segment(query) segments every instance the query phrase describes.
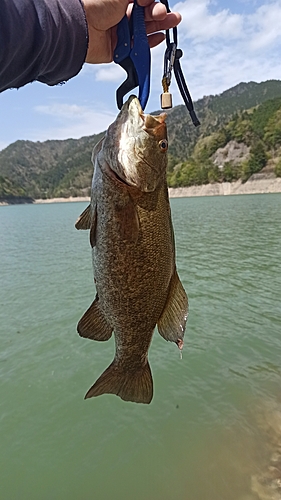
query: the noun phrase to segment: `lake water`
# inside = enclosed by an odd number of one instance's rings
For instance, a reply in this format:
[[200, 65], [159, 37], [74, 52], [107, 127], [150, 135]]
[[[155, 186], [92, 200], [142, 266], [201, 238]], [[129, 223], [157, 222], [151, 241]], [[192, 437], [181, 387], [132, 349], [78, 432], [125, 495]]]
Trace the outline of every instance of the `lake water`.
[[176, 199], [171, 200], [176, 240], [178, 270], [191, 302], [182, 361], [175, 345], [166, 342], [155, 332], [149, 355], [154, 381], [154, 398], [150, 406], [127, 403], [110, 394], [84, 401], [84, 394], [113, 358], [114, 340], [102, 343], [81, 339], [76, 332], [76, 324], [94, 297], [91, 255], [87, 232], [74, 230], [74, 222], [87, 204], [75, 203], [0, 207], [0, 256], [1, 276], [0, 299], [0, 407], [0, 499], [7, 500], [252, 500], [259, 498], [251, 489], [252, 477], [268, 466], [270, 436], [263, 420], [266, 411], [281, 407], [281, 194], [244, 196]]

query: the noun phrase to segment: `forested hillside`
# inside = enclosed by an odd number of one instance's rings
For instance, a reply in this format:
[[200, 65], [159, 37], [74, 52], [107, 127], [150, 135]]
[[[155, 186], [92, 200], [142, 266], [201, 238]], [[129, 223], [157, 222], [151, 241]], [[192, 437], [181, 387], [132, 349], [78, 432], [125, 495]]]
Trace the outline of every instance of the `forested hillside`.
[[241, 178], [244, 183], [251, 175], [260, 171], [267, 166], [268, 170], [274, 172], [276, 176], [281, 176], [281, 96], [265, 102], [247, 111], [243, 111], [234, 114], [230, 121], [218, 128], [211, 134], [199, 138], [186, 161], [177, 163], [176, 165], [170, 164], [168, 174], [168, 182], [171, 187], [186, 186], [217, 182], [233, 181]]
[[19, 185], [21, 190], [17, 193], [18, 197], [23, 189], [24, 194], [36, 198], [66, 197], [70, 196], [88, 195], [90, 191], [91, 179], [93, 171], [91, 160], [92, 149], [103, 135], [103, 133], [96, 135], [82, 138], [78, 140], [73, 139], [58, 141], [54, 140], [46, 141], [42, 143], [29, 141], [17, 141], [0, 152], [0, 194], [4, 182], [8, 180], [13, 183], [15, 189]]
[[[254, 82], [240, 84], [216, 96], [209, 96], [197, 101], [194, 106], [201, 122], [201, 127], [194, 128], [185, 106], [178, 106], [169, 111], [167, 119], [169, 142], [168, 182], [170, 186], [184, 186], [242, 178], [245, 182], [251, 174], [259, 171], [267, 165], [276, 175], [280, 175], [281, 167], [279, 159], [281, 155], [281, 81], [272, 80], [258, 84]], [[103, 137], [103, 133], [75, 140], [71, 139], [61, 141], [51, 140], [43, 142], [17, 141], [0, 152], [0, 200], [10, 200], [14, 197], [49, 198], [89, 195], [93, 170], [91, 160], [92, 148]]]

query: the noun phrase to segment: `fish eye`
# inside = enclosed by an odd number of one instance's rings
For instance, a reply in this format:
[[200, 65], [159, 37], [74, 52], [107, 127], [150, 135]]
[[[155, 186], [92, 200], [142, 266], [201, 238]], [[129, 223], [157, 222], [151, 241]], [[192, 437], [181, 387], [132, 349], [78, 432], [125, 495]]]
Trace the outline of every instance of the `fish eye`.
[[159, 146], [162, 152], [163, 150], [163, 152], [167, 151], [168, 147], [168, 141], [165, 139], [159, 141]]

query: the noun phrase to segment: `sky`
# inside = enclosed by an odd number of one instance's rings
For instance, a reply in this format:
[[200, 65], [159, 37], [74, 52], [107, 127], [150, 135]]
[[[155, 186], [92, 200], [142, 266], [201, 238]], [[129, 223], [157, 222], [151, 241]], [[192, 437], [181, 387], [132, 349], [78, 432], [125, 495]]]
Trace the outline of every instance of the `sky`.
[[[259, 82], [271, 79], [281, 79], [281, 0], [187, 0], [179, 2], [170, 1], [171, 9], [181, 13], [183, 19], [178, 28], [178, 46], [184, 53], [181, 63], [190, 93], [195, 101], [204, 96], [218, 94], [239, 83], [252, 81]], [[116, 90], [125, 78], [126, 74], [117, 64], [91, 65], [85, 64], [81, 72], [63, 85], [52, 87], [36, 82], [17, 90], [10, 90], [0, 93], [0, 150], [19, 139], [38, 141], [53, 139], [78, 138], [104, 131], [115, 118], [118, 111], [115, 96]], [[152, 50], [151, 94], [145, 111], [150, 112], [160, 109], [161, 83], [165, 42]], [[170, 90], [173, 96], [174, 105], [183, 103], [174, 78]]]

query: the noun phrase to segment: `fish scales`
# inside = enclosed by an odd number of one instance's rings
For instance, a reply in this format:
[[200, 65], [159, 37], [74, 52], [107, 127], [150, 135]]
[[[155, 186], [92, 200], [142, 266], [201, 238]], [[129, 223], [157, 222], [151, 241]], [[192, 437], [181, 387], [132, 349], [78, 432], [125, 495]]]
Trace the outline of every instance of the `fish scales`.
[[[97, 228], [97, 242], [94, 248], [94, 270], [97, 292], [103, 303], [103, 308], [110, 323], [114, 325], [117, 346], [129, 346], [136, 354], [136, 364], [140, 348], [146, 351], [151, 339], [142, 334], [143, 330], [151, 332], [155, 326], [155, 318], [159, 318], [165, 304], [168, 292], [160, 294], [163, 288], [167, 291], [173, 270], [172, 251], [172, 240], [168, 236], [170, 228], [162, 211], [163, 203], [159, 202], [154, 208], [153, 212], [144, 210], [138, 211], [141, 229], [137, 243], [128, 243], [123, 241], [118, 228], [118, 217], [115, 213], [115, 206], [109, 207], [103, 214], [108, 231], [99, 233]], [[132, 352], [122, 351], [123, 362], [132, 356]], [[106, 283], [106, 287], [100, 288], [102, 283]], [[122, 335], [123, 331], [131, 333]], [[156, 226], [154, 220], [159, 220]], [[97, 220], [99, 217], [99, 212], [97, 212]], [[99, 201], [97, 196], [97, 205]]]
[[75, 225], [79, 229], [89, 228], [93, 255], [93, 266], [97, 296], [78, 324], [78, 331], [81, 336], [97, 340], [108, 340], [114, 330], [116, 352], [114, 360], [86, 394], [86, 398], [106, 393], [118, 394], [123, 400], [148, 403], [152, 400], [153, 384], [148, 359], [148, 351], [156, 324], [161, 335], [167, 340], [175, 342], [182, 348], [188, 309], [188, 299], [176, 272], [174, 239], [166, 179], [167, 153], [167, 141], [165, 115], [154, 117], [144, 115], [136, 97], [131, 97], [124, 105], [116, 120], [109, 128], [105, 137], [94, 150], [93, 157], [95, 168], [92, 187], [91, 205], [80, 217]]

